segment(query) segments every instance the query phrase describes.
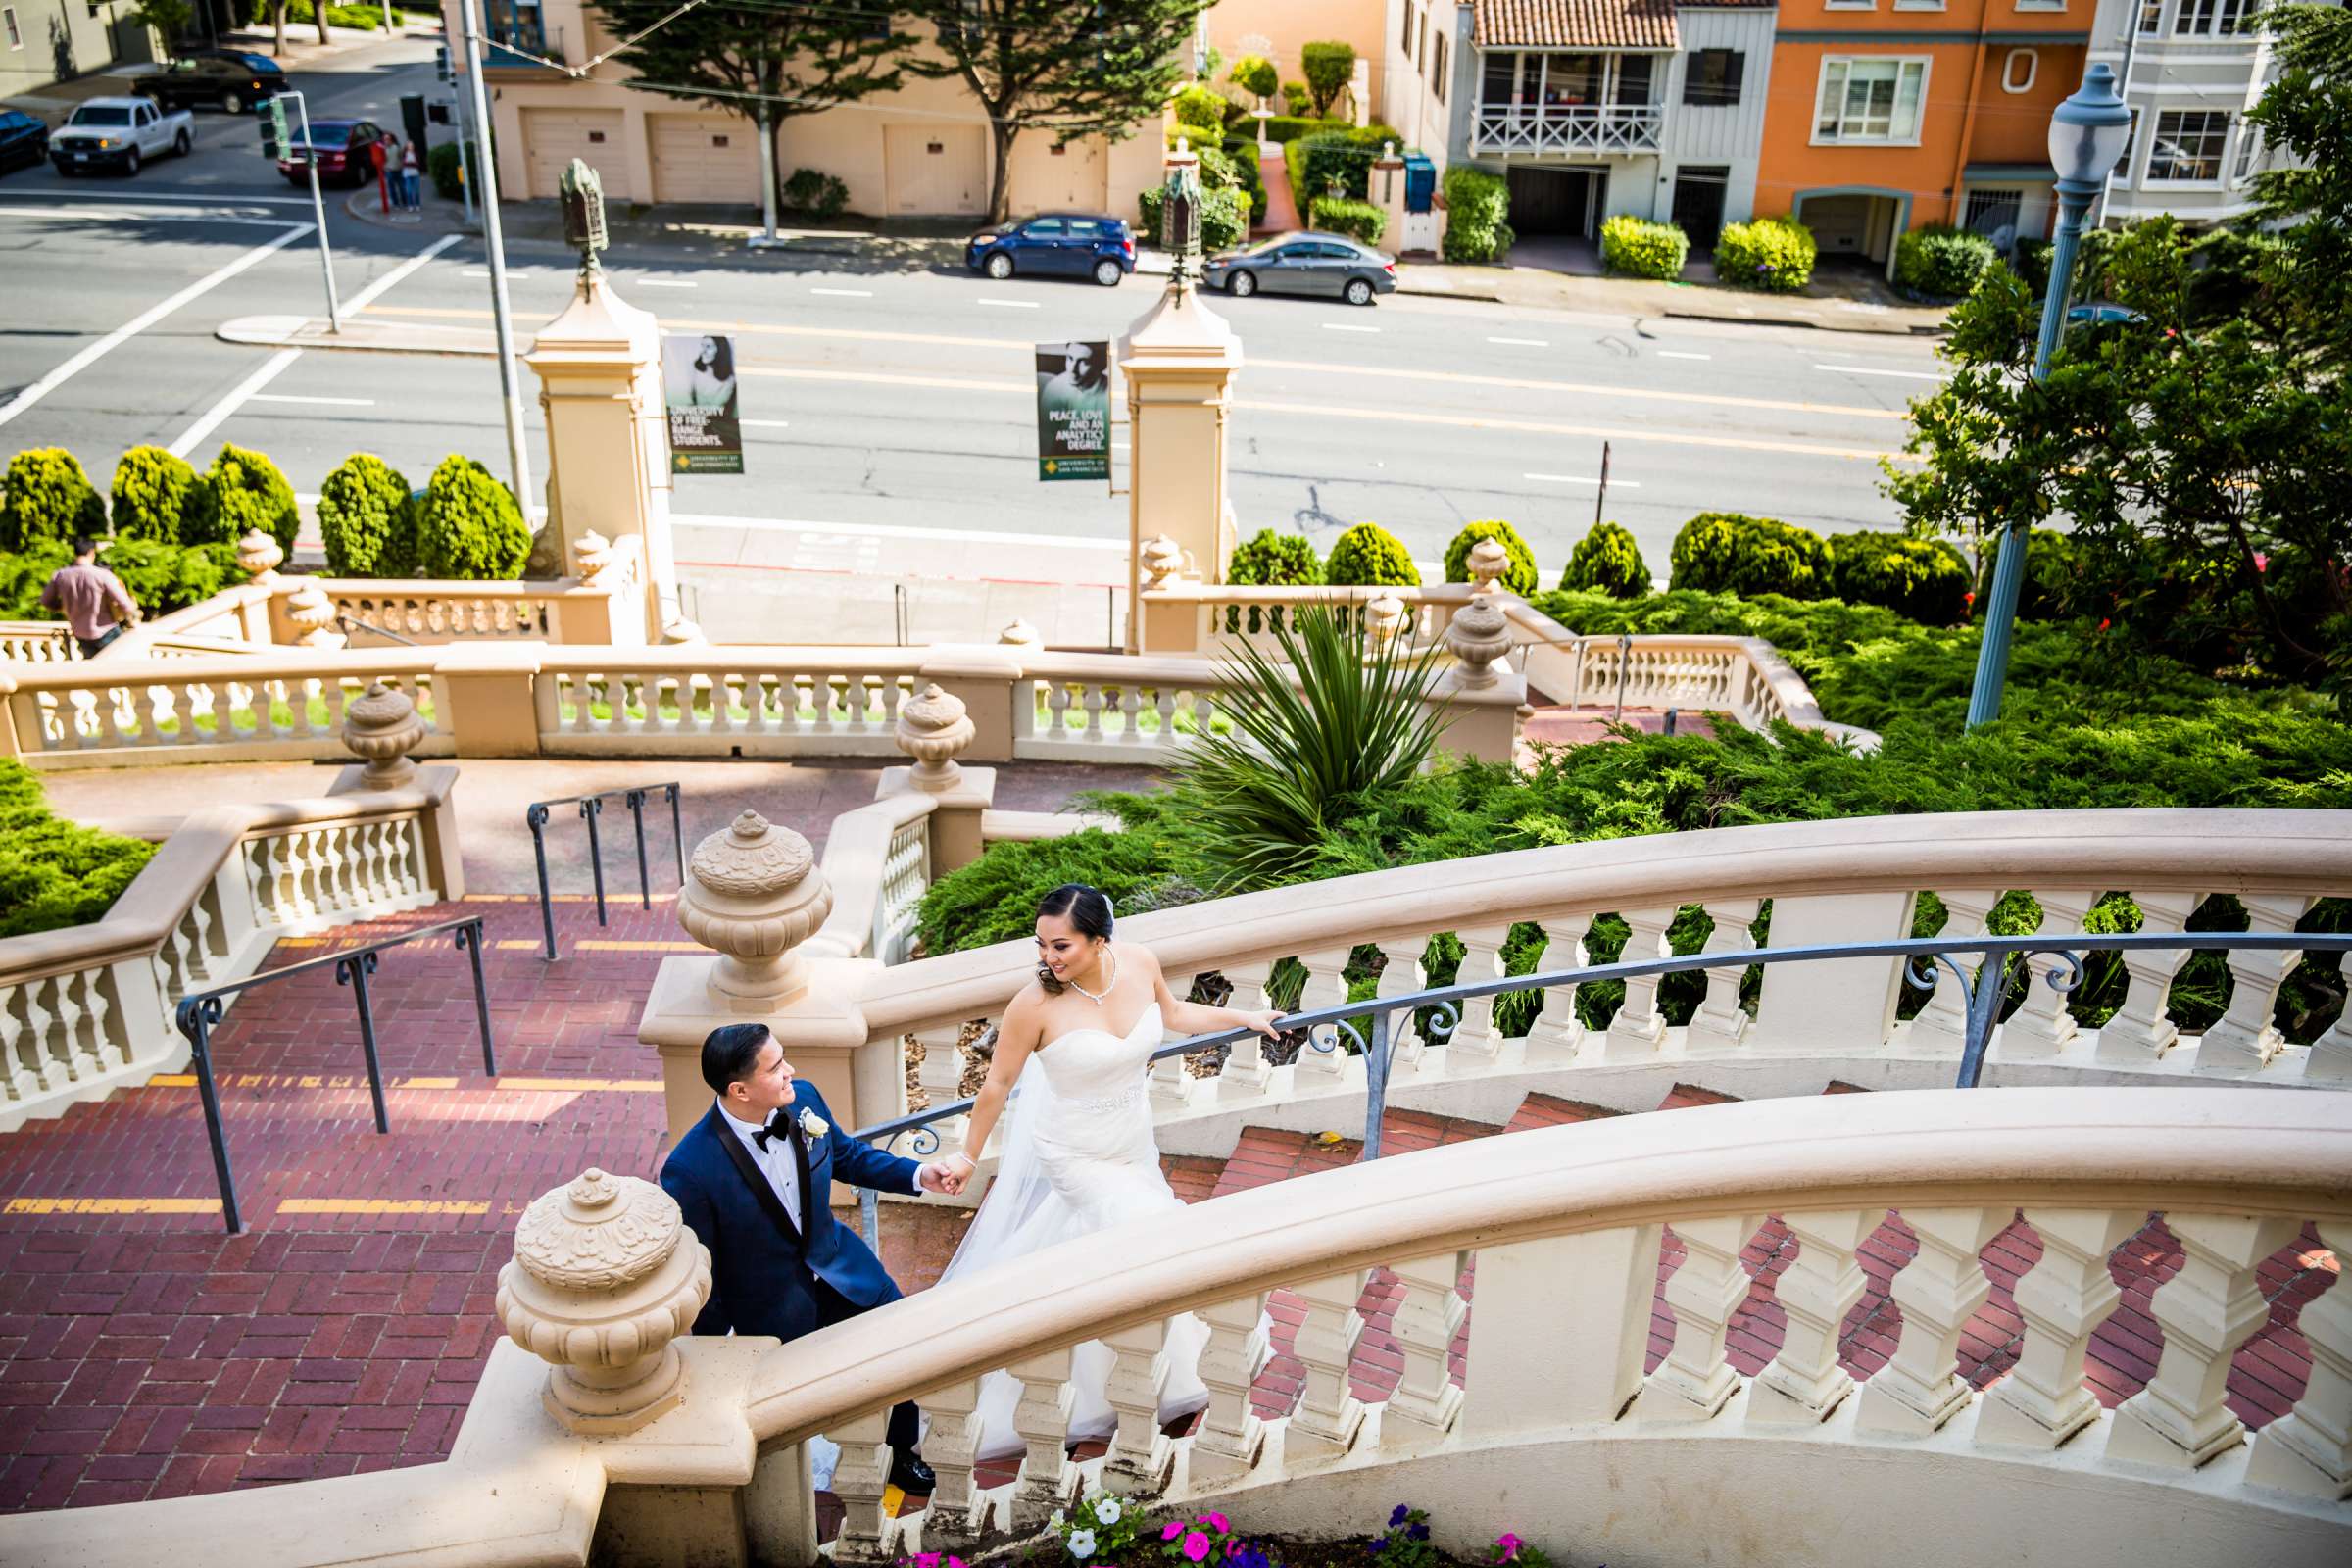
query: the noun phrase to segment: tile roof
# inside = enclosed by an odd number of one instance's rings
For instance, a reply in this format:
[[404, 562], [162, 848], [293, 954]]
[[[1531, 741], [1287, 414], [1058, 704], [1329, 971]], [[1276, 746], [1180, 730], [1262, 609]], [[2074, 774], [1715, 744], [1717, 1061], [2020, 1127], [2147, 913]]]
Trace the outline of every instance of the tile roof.
[[1597, 48], [1671, 50], [1679, 47], [1675, 0], [1476, 0], [1474, 40], [1479, 47]]

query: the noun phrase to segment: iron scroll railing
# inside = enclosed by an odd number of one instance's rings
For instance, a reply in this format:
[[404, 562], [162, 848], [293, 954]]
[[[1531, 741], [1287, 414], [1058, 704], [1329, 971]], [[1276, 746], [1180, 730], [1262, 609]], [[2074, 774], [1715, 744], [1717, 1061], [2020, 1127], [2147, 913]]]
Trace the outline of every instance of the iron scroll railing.
[[[1908, 939], [1877, 943], [1788, 947], [1696, 954], [1543, 972], [1353, 1001], [1278, 1020], [1284, 1033], [1307, 1032], [1301, 1049], [1329, 1053], [1351, 1047], [1366, 1059], [1366, 1111], [1360, 1159], [1381, 1158], [1382, 1127], [1399, 1014], [1431, 1013], [1425, 1037], [1440, 1044], [1458, 1027], [1463, 1003], [1511, 993], [1774, 963], [1877, 957], [1901, 958], [1910, 983], [1931, 993], [1947, 973], [1967, 1000], [1965, 1032], [1955, 1088], [1979, 1088], [1984, 1059], [2019, 959], [2052, 958], [2047, 984], [2060, 993], [2073, 992], [2085, 976], [2082, 955], [2093, 952], [2284, 951], [2305, 955], [2352, 953], [2352, 934], [2219, 932], [2129, 933], [2125, 934]], [[966, 1098], [855, 1131], [851, 1136], [886, 1148], [905, 1140], [904, 1152], [919, 1158], [940, 1152], [939, 1123], [969, 1113], [976, 1101]], [[1163, 1046], [1149, 1058], [1153, 1062], [1232, 1044], [1253, 1032], [1241, 1027], [1195, 1036]], [[879, 1206], [874, 1191], [860, 1191], [863, 1228], [869, 1244], [878, 1246]], [[1354, 1023], [1369, 1018], [1369, 1039]]]
[[622, 797], [633, 817], [637, 864], [640, 881], [641, 907], [651, 909], [650, 882], [643, 809], [650, 795], [659, 790], [665, 797], [672, 820], [673, 846], [680, 884], [684, 879], [679, 783], [668, 781], [533, 803], [526, 807], [526, 824], [533, 838], [544, 937], [544, 958], [551, 961], [558, 956], [544, 834], [554, 806], [576, 804], [588, 830], [599, 927], [608, 924], [599, 826], [604, 800]]
[[211, 1032], [224, 1014], [226, 998], [239, 992], [332, 965], [338, 985], [350, 986], [354, 993], [377, 1133], [390, 1132], [377, 1047], [369, 979], [377, 970], [377, 956], [385, 950], [444, 934], [453, 935], [456, 949], [468, 955], [485, 1073], [498, 1076], [482, 962], [483, 917], [477, 915], [443, 921], [270, 970], [186, 996], [176, 1004], [174, 1022], [190, 1045], [226, 1228], [232, 1236], [242, 1231], [241, 1218], [212, 1061]]

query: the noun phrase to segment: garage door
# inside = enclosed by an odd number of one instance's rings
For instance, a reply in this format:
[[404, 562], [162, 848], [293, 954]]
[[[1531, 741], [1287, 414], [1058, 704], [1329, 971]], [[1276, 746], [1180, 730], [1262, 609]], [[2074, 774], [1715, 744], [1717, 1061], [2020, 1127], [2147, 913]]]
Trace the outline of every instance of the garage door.
[[1043, 211], [1068, 207], [1092, 212], [1105, 210], [1107, 203], [1104, 172], [1105, 161], [1101, 142], [1087, 142], [1048, 151], [1044, 157], [1027, 164], [1025, 172], [1031, 174], [1035, 190], [1014, 190], [1011, 200], [1018, 209]]
[[894, 215], [974, 215], [986, 211], [988, 190], [988, 150], [981, 126], [895, 126], [886, 127], [887, 191], [889, 212]]
[[1818, 249], [1825, 254], [1856, 254], [1864, 252], [1868, 245], [1872, 199], [1867, 194], [1810, 198], [1802, 206], [1801, 220], [1813, 230]]
[[530, 196], [551, 198], [560, 194], [561, 177], [573, 157], [583, 160], [599, 173], [607, 200], [634, 200], [627, 160], [622, 145], [623, 114], [619, 111], [565, 111], [526, 109], [522, 113], [523, 138], [526, 146]]
[[648, 119], [656, 201], [753, 204], [760, 202], [757, 127], [746, 118], [733, 116], [657, 115]]

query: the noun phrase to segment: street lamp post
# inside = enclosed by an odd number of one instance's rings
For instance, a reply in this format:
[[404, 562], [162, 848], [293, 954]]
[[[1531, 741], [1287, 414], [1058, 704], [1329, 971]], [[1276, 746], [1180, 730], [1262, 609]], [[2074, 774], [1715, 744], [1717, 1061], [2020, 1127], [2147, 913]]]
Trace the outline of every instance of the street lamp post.
[[[2072, 273], [2086, 214], [2124, 151], [2131, 124], [2131, 113], [2117, 93], [2112, 68], [2102, 62], [2091, 65], [2079, 90], [2056, 109], [2047, 138], [2060, 209], [2033, 371], [2034, 381], [2043, 379], [2064, 328]], [[1998, 717], [2028, 546], [2028, 529], [2021, 518], [2003, 528], [1966, 724], [1972, 729]]]

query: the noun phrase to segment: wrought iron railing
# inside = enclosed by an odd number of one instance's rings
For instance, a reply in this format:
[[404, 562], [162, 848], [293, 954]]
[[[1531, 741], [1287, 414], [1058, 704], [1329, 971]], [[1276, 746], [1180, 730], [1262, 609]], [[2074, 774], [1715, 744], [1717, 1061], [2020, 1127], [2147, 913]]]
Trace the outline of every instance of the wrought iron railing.
[[[2039, 956], [2052, 960], [2046, 983], [2061, 994], [2075, 990], [2086, 974], [2082, 955], [2089, 952], [2286, 951], [2308, 955], [2352, 953], [2352, 933], [2180, 932], [1911, 938], [1888, 942], [1754, 949], [1735, 954], [1713, 952], [1586, 966], [1375, 997], [1284, 1016], [1278, 1023], [1285, 1034], [1306, 1033], [1300, 1051], [1361, 1054], [1366, 1062], [1366, 1103], [1361, 1159], [1380, 1158], [1387, 1091], [1398, 1030], [1396, 1015], [1429, 1014], [1420, 1025], [1431, 1042], [1442, 1043], [1459, 1026], [1463, 1003], [1513, 993], [1775, 963], [1880, 957], [1901, 958], [1910, 984], [1931, 993], [1947, 973], [1966, 996], [1966, 1028], [1955, 1087], [1978, 1088], [1988, 1048], [2019, 964]], [[852, 1136], [884, 1148], [899, 1144], [917, 1158], [940, 1152], [938, 1124], [969, 1113], [976, 1099], [965, 1098], [858, 1130]], [[1152, 1054], [1152, 1062], [1230, 1045], [1253, 1032], [1242, 1027], [1195, 1036], [1165, 1045]], [[878, 1245], [878, 1199], [870, 1188], [860, 1192], [866, 1239]]]
[[533, 838], [545, 949], [543, 956], [552, 962], [558, 956], [544, 833], [554, 806], [576, 804], [588, 829], [599, 927], [609, 923], [599, 826], [603, 801], [618, 796], [623, 799], [633, 818], [642, 908], [651, 909], [650, 883], [643, 808], [649, 796], [659, 790], [666, 799], [672, 819], [673, 845], [680, 884], [684, 879], [679, 783], [668, 781], [533, 803], [526, 807], [526, 824]]

